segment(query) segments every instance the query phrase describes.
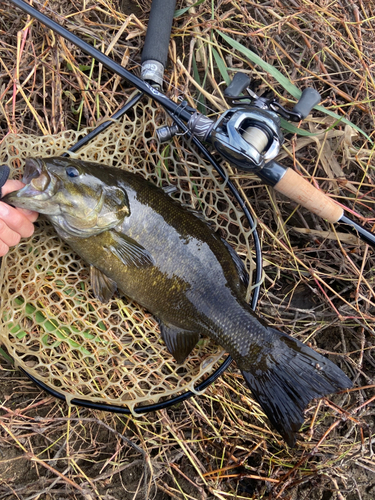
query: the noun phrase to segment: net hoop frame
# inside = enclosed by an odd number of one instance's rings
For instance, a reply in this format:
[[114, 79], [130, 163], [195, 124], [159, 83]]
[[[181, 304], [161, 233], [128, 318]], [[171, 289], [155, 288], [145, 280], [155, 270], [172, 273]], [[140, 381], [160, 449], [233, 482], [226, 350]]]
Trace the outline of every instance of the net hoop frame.
[[[197, 385], [191, 386], [182, 393], [152, 404], [147, 404], [141, 403], [128, 407], [96, 401], [91, 401], [80, 398], [73, 397], [68, 399], [65, 395], [37, 378], [17, 361], [17, 367], [37, 386], [52, 396], [69, 404], [78, 406], [121, 414], [135, 416], [167, 408], [201, 393], [221, 376], [230, 365], [233, 360], [228, 354], [218, 367], [202, 381], [196, 382]], [[229, 189], [237, 200], [238, 198], [242, 201], [243, 211], [249, 223], [250, 231], [254, 243], [255, 265], [253, 278], [255, 283], [252, 287], [251, 307], [255, 310], [257, 303], [262, 279], [262, 257], [259, 236], [257, 232], [256, 225], [240, 195], [225, 173], [215, 161], [204, 147], [197, 141], [196, 145], [199, 149], [203, 149], [204, 156], [208, 159], [212, 159], [211, 163], [225, 181], [225, 189]], [[77, 143], [81, 148], [88, 143], [93, 137], [93, 130], [74, 144], [68, 151], [72, 150], [77, 151]], [[131, 98], [127, 107], [128, 111], [138, 104], [138, 99]], [[109, 124], [114, 125], [112, 121]]]

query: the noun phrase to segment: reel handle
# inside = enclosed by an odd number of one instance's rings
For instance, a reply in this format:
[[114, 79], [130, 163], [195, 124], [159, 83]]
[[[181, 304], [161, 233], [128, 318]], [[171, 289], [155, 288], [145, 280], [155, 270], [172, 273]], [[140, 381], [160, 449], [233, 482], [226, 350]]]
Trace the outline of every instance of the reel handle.
[[304, 89], [301, 96], [299, 100], [293, 108], [293, 112], [300, 115], [301, 119], [305, 119], [313, 108], [322, 100], [321, 95], [313, 88], [309, 87]]

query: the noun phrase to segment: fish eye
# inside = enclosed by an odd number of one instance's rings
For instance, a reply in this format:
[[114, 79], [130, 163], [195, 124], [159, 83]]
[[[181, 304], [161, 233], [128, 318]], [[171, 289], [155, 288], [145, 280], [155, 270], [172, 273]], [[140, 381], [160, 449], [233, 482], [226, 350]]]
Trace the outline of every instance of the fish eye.
[[76, 177], [80, 175], [79, 171], [74, 167], [67, 167], [66, 170], [66, 174], [70, 177]]

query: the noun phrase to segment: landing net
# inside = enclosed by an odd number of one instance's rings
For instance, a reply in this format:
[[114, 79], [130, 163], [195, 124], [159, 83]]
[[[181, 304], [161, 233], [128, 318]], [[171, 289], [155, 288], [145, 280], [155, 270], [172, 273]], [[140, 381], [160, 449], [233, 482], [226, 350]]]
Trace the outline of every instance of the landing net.
[[[135, 406], [156, 403], [192, 390], [219, 366], [224, 351], [209, 339], [203, 338], [183, 365], [178, 365], [165, 347], [155, 318], [137, 304], [122, 296], [115, 297], [105, 305], [94, 298], [89, 279], [89, 267], [59, 238], [50, 224], [40, 216], [33, 237], [23, 241], [3, 259], [0, 275], [0, 339], [15, 362], [40, 381], [65, 396], [68, 402], [73, 398], [128, 407], [133, 411]], [[202, 213], [206, 218], [232, 246], [243, 259], [248, 270], [252, 270], [250, 243], [251, 231], [243, 214], [235, 206], [225, 188], [225, 184], [194, 150], [183, 141], [167, 144], [158, 144], [154, 138], [154, 130], [162, 112], [151, 103], [141, 103], [133, 110], [135, 114], [116, 123], [73, 156], [78, 158], [115, 166], [137, 173], [160, 186], [175, 186], [174, 198]], [[65, 152], [87, 132], [68, 131], [55, 136], [8, 135], [0, 147], [0, 161], [9, 165], [15, 177], [21, 176], [26, 158], [59, 156]]]

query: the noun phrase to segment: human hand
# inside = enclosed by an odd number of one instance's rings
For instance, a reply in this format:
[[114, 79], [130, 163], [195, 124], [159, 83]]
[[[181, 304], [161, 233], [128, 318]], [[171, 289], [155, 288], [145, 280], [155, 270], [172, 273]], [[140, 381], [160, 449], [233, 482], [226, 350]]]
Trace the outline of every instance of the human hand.
[[[33, 211], [18, 208], [14, 208], [7, 204], [0, 201], [0, 258], [8, 252], [10, 247], [17, 245], [22, 237], [25, 238], [30, 237], [34, 231], [34, 227], [33, 222], [38, 218], [38, 213]], [[24, 185], [21, 181], [15, 180], [8, 180], [2, 187], [0, 186], [1, 197], [13, 191], [21, 189]]]

